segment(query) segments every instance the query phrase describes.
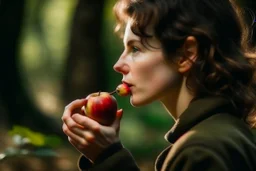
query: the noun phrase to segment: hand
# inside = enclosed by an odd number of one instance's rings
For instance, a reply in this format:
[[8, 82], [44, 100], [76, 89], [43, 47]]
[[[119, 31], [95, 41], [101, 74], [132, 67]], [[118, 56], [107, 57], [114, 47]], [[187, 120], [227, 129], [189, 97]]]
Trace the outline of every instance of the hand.
[[123, 110], [121, 109], [117, 111], [116, 119], [111, 126], [105, 126], [101, 125], [97, 122], [90, 118], [84, 115], [82, 108], [88, 102], [84, 99], [80, 99], [72, 102], [65, 108], [62, 118], [63, 122], [63, 128], [62, 126], [63, 131], [68, 137], [69, 142], [80, 152], [92, 161], [95, 161], [99, 154], [110, 145], [114, 143], [119, 141], [119, 137], [120, 121], [122, 117]]

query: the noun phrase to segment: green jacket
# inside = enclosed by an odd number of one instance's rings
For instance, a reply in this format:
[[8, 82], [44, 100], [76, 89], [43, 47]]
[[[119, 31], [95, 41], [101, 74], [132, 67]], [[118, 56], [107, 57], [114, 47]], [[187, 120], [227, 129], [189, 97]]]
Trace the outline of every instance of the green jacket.
[[[170, 146], [165, 149], [157, 158], [155, 165], [155, 170], [158, 171], [256, 171], [256, 143], [250, 128], [241, 119], [236, 116], [237, 112], [233, 106], [228, 100], [221, 97], [203, 97], [205, 98], [194, 99], [176, 122], [170, 131], [165, 135], [165, 139], [170, 142]], [[139, 169], [129, 151], [123, 147], [119, 142], [110, 146], [93, 164], [85, 157], [81, 156], [78, 163], [80, 170], [97, 171], [137, 171]]]

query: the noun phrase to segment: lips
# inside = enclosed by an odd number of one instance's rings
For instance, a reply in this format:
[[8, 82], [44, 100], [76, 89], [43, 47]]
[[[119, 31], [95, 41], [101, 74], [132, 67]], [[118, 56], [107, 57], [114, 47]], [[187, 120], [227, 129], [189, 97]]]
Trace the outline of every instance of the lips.
[[128, 87], [134, 86], [133, 85], [125, 81], [123, 81], [121, 82], [125, 84], [129, 86]]

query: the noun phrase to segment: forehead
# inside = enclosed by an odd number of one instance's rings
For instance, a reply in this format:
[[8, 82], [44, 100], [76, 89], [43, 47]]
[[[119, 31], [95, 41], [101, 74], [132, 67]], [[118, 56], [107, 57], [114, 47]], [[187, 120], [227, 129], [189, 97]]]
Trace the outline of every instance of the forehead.
[[[141, 41], [141, 37], [133, 33], [133, 30], [132, 32], [131, 28], [133, 21], [132, 19], [129, 19], [126, 24], [123, 40], [123, 41], [125, 45], [130, 41], [133, 40], [142, 42]], [[161, 44], [159, 40], [155, 37], [153, 33], [152, 27], [149, 26], [146, 31], [152, 35], [153, 35], [151, 38], [147, 38], [147, 44], [148, 44], [153, 47], [157, 47], [157, 48], [161, 47]]]
[[128, 41], [129, 43], [129, 40], [136, 40], [140, 41], [141, 39], [142, 38], [136, 35], [132, 32], [131, 27], [133, 20], [129, 19], [131, 20], [128, 20], [126, 25], [123, 39], [125, 45]]

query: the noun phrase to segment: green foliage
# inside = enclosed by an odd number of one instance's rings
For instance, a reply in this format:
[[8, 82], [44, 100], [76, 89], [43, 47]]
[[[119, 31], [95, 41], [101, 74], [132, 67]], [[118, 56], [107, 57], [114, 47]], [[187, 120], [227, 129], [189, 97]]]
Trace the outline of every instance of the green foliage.
[[[62, 101], [60, 92], [62, 84], [61, 79], [66, 63], [66, 59], [72, 19], [77, 2], [77, 0], [73, 1], [61, 0], [52, 1], [48, 0], [44, 2], [29, 0], [26, 9], [25, 25], [23, 29], [23, 33], [20, 50], [20, 64], [24, 80], [27, 79], [28, 82], [24, 82], [25, 85], [40, 109], [48, 113], [56, 113], [60, 114], [64, 107], [60, 105]], [[163, 137], [173, 123], [172, 119], [159, 104], [155, 103], [141, 108], [135, 108], [130, 105], [129, 98], [125, 98], [116, 96], [119, 107], [124, 109], [124, 115], [122, 122], [120, 135], [124, 145], [131, 149], [134, 155], [140, 158], [145, 157], [156, 157], [152, 153], [157, 149], [162, 149], [167, 144]], [[105, 4], [103, 19], [102, 38], [101, 43], [106, 65], [106, 72], [104, 73], [107, 79], [107, 91], [112, 91], [120, 82], [122, 78], [121, 74], [115, 72], [112, 67], [119, 57], [123, 49], [123, 45], [122, 41], [118, 36], [114, 34], [114, 30], [115, 22], [112, 10], [115, 0], [107, 0]], [[61, 143], [59, 138], [51, 135], [44, 135], [38, 132], [33, 131], [21, 126], [14, 126], [9, 133], [13, 138], [16, 143], [19, 143], [23, 150], [23, 144], [29, 144], [36, 148], [32, 151], [34, 155], [50, 155], [52, 151], [47, 149], [56, 147]], [[38, 10], [38, 3], [40, 6], [40, 10]], [[21, 152], [19, 148], [18, 152]]]
[[[132, 107], [130, 103], [130, 99], [116, 96], [118, 103], [118, 107], [124, 109], [124, 114], [121, 125], [120, 133], [120, 137], [123, 143], [132, 153], [136, 159], [155, 158], [158, 152], [165, 148], [167, 144], [164, 138], [165, 133], [170, 129], [173, 124], [173, 119], [169, 115], [163, 108], [159, 103], [154, 103], [143, 107], [137, 108]], [[108, 0], [105, 6], [103, 22], [102, 37], [103, 53], [106, 60], [107, 70], [105, 74], [108, 79], [107, 85], [109, 90], [113, 90], [120, 82], [122, 78], [122, 75], [113, 71], [113, 66], [119, 57], [122, 52], [123, 48], [123, 43], [121, 39], [114, 33], [115, 22], [112, 10], [115, 0]]]
[[3, 160], [7, 158], [18, 156], [27, 156], [31, 155], [39, 157], [55, 157], [59, 155], [52, 149], [57, 147], [61, 144], [61, 140], [59, 137], [52, 135], [45, 135], [39, 132], [36, 132], [29, 129], [29, 128], [18, 125], [15, 125], [12, 130], [11, 129], [8, 133], [12, 139], [14, 144], [13, 146], [10, 146], [5, 149], [3, 153], [0, 153], [0, 161]]
[[12, 130], [8, 131], [9, 135], [13, 137], [16, 144], [21, 144], [28, 143], [34, 146], [39, 147], [49, 147], [53, 148], [58, 146], [61, 144], [61, 140], [57, 136], [51, 135], [45, 135], [39, 132], [35, 132], [31, 130], [28, 128], [17, 125], [15, 125]]

